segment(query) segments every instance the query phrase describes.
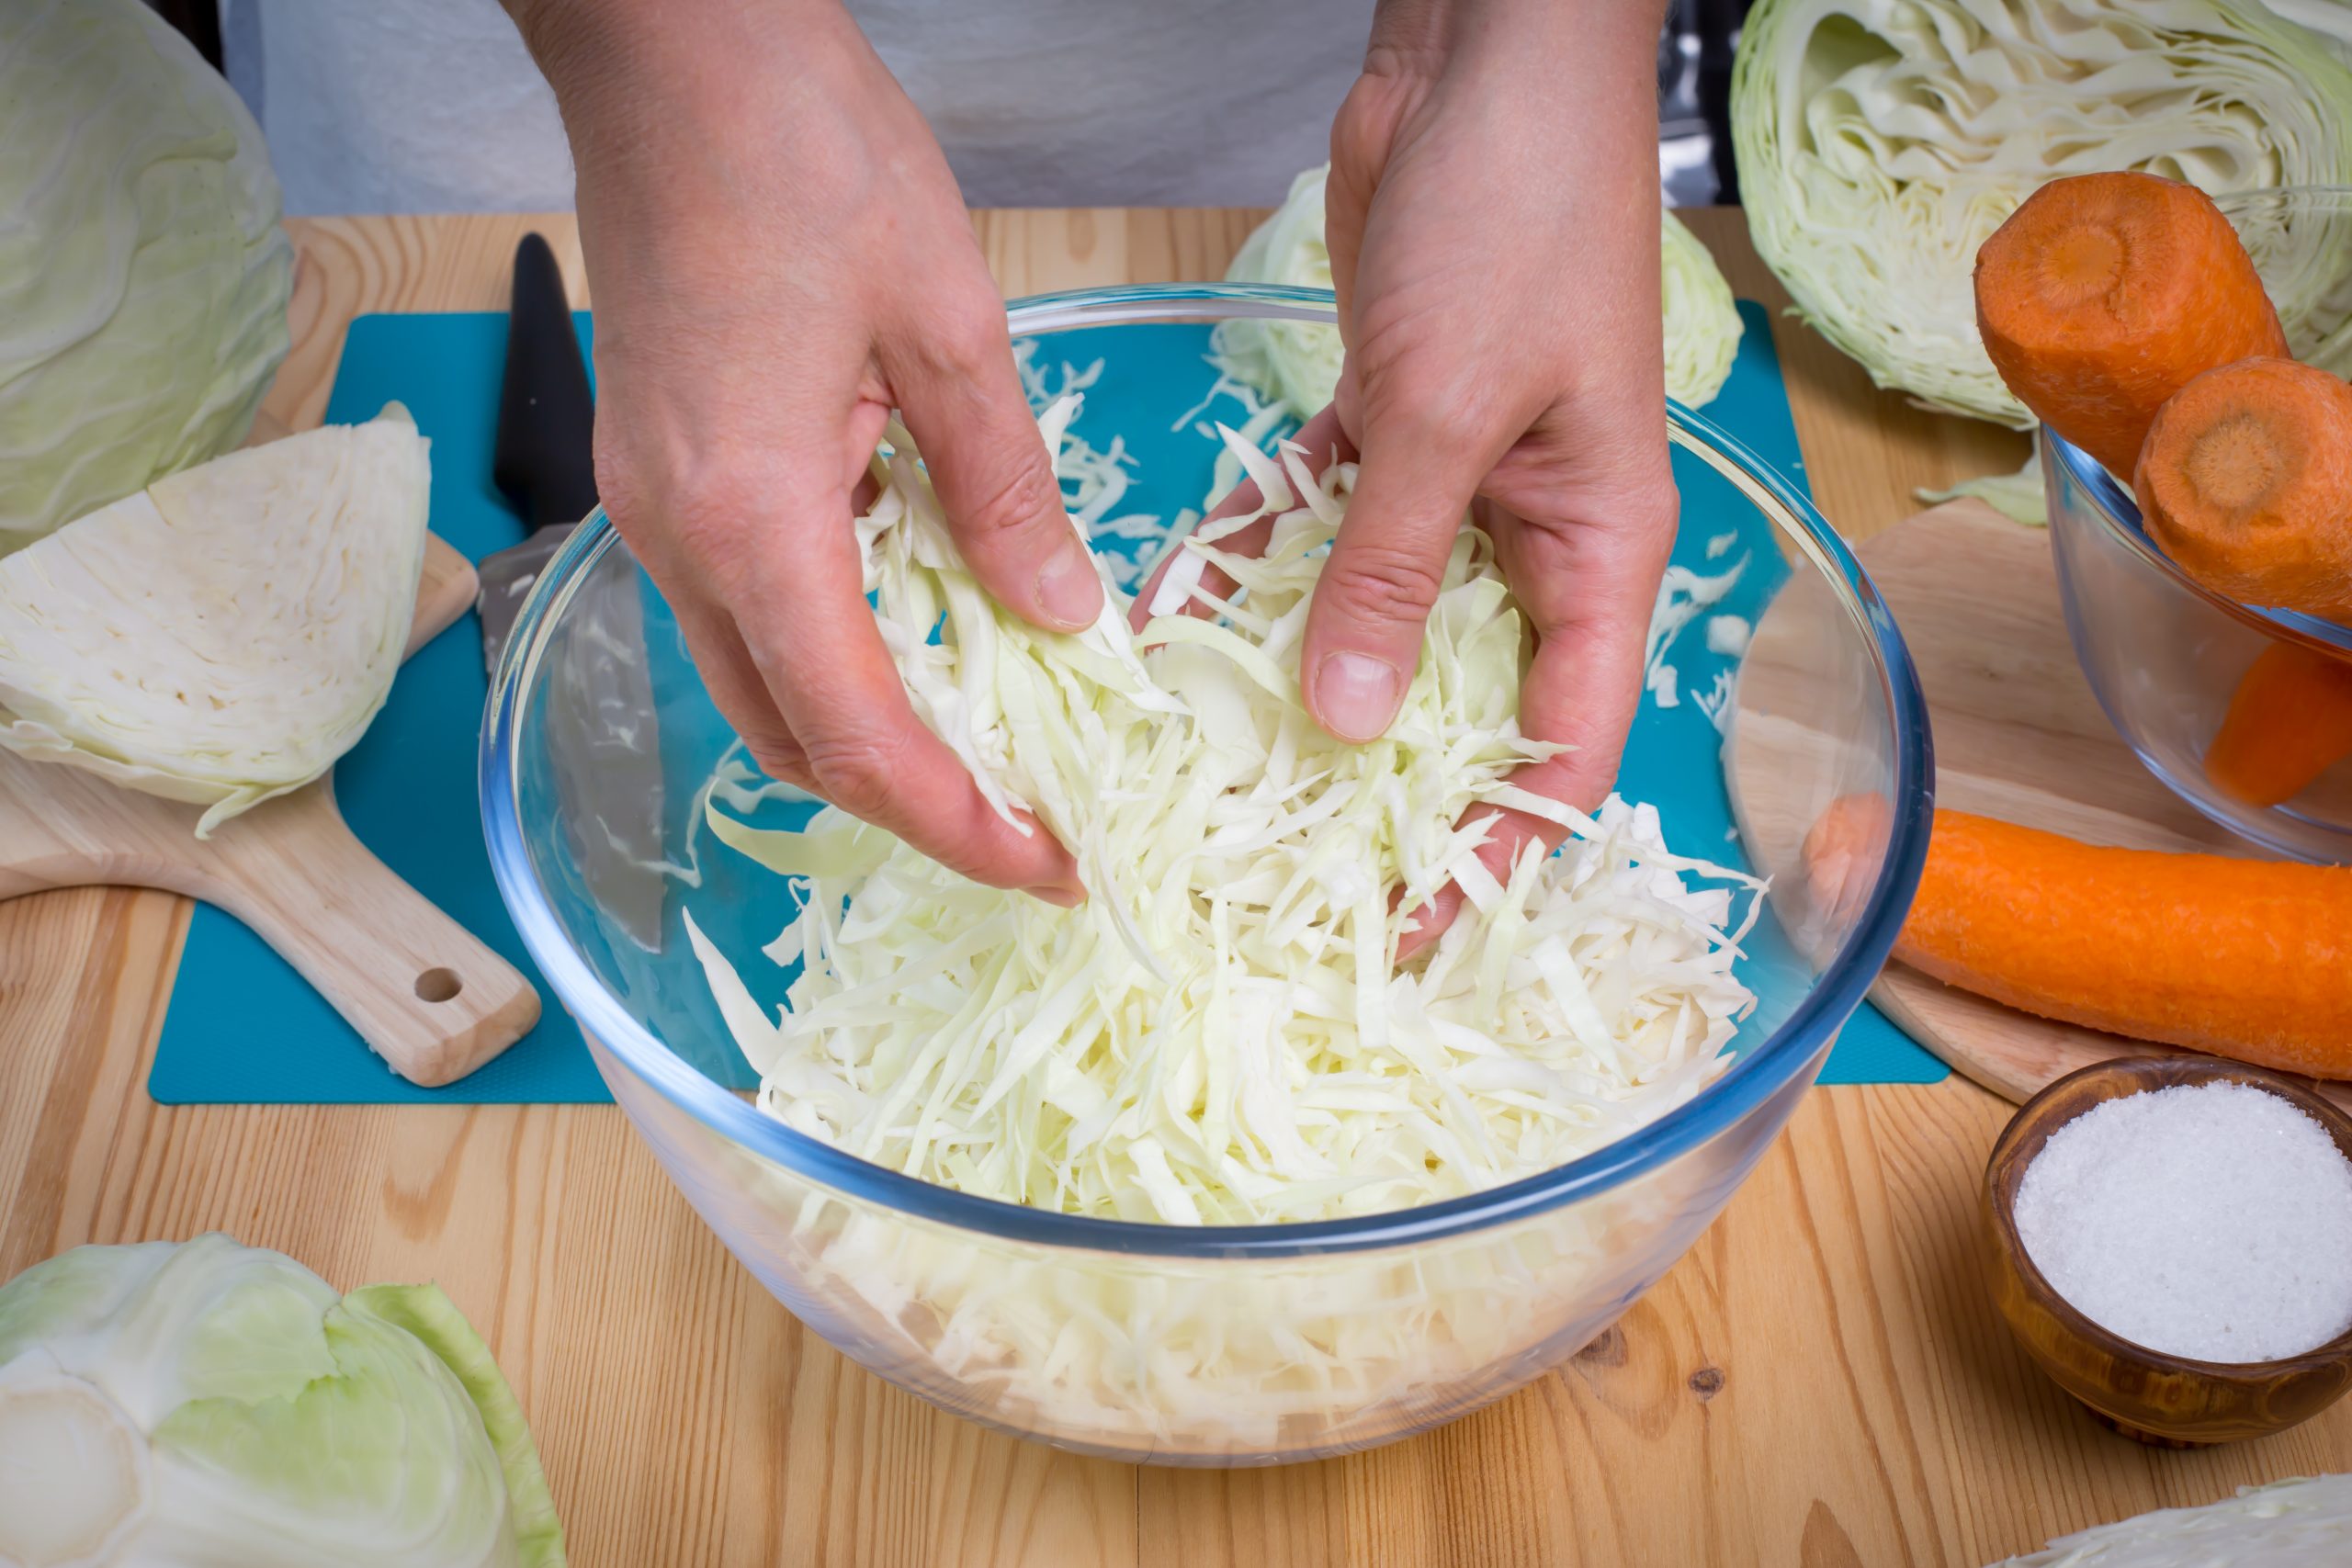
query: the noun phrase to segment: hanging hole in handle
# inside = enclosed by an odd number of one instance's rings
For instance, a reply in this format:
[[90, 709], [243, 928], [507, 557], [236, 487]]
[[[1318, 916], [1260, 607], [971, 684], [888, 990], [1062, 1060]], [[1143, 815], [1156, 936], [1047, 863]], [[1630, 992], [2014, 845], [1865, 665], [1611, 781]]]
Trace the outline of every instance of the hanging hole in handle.
[[430, 1004], [450, 1000], [458, 995], [462, 988], [462, 980], [454, 971], [447, 967], [435, 967], [420, 974], [414, 983], [414, 992], [419, 998]]

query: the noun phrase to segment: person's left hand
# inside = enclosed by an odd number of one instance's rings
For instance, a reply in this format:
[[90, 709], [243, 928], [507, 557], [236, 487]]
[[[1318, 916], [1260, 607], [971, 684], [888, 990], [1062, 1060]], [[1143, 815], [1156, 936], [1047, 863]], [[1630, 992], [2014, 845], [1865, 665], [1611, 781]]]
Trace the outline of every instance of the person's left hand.
[[[1310, 608], [1301, 666], [1306, 706], [1330, 734], [1360, 742], [1383, 733], [1399, 709], [1454, 534], [1473, 508], [1535, 634], [1535, 657], [1521, 697], [1523, 733], [1573, 748], [1515, 780], [1532, 791], [1590, 811], [1608, 795], [1641, 693], [1644, 639], [1678, 521], [1664, 418], [1654, 53], [1663, 6], [1652, 0], [1391, 0], [1379, 8], [1364, 72], [1334, 123], [1327, 228], [1348, 362], [1334, 403], [1339, 423], [1362, 457], [1354, 497]], [[1500, 880], [1528, 840], [1556, 844], [1563, 829], [1543, 818], [1503, 811], [1482, 857]], [[1462, 892], [1447, 887], [1403, 940], [1403, 954], [1424, 945], [1453, 918]]]

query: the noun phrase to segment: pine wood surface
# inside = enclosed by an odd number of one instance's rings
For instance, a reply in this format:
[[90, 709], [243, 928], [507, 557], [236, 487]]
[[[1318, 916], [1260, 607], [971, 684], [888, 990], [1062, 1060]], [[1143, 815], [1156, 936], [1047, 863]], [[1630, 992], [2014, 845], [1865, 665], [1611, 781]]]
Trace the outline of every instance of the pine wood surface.
[[[186, 1236], [211, 1227], [293, 1253], [339, 1284], [436, 1277], [490, 1339], [533, 1422], [579, 1568], [801, 1564], [1314, 1568], [1344, 1563], [1518, 1568], [1574, 1564], [1981, 1564], [2065, 1531], [2156, 1506], [2207, 1502], [2248, 1483], [2352, 1466], [2352, 1407], [2266, 1441], [2194, 1453], [2151, 1453], [2094, 1427], [2013, 1346], [1983, 1286], [1975, 1248], [1976, 1184], [2009, 1107], [1972, 1083], [1817, 1089], [1700, 1245], [1606, 1337], [1527, 1392], [1422, 1438], [1321, 1464], [1230, 1473], [1157, 1471], [1073, 1458], [962, 1424], [879, 1382], [800, 1328], [704, 1229], [613, 1108], [156, 1107], [142, 1088], [187, 919], [184, 900], [153, 892], [80, 888], [0, 902], [0, 1278], [75, 1243]], [[296, 429], [321, 417], [346, 321], [359, 310], [503, 309], [515, 239], [537, 226], [577, 280], [578, 242], [568, 216], [299, 220], [294, 347], [269, 407]], [[1775, 319], [1812, 486], [1833, 523], [1860, 539], [1917, 509], [1910, 491], [2019, 460], [2019, 437], [1908, 408], [1793, 320]], [[1234, 211], [1096, 210], [978, 214], [987, 254], [1008, 292], [1217, 274], [1257, 215]], [[1692, 215], [1742, 296], [1784, 304], [1732, 211]]]

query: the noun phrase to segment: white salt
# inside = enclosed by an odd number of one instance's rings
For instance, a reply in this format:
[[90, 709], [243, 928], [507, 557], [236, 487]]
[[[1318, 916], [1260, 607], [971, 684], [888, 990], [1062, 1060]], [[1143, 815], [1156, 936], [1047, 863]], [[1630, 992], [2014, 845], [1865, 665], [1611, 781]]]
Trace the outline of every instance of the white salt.
[[2352, 1167], [2319, 1122], [2277, 1094], [2233, 1082], [2165, 1088], [2103, 1102], [2058, 1129], [2026, 1169], [2013, 1213], [2026, 1253], [2054, 1290], [2086, 1315], [2130, 1341], [2165, 1353], [2226, 1364], [2267, 1360], [2309, 1350], [2352, 1328]]

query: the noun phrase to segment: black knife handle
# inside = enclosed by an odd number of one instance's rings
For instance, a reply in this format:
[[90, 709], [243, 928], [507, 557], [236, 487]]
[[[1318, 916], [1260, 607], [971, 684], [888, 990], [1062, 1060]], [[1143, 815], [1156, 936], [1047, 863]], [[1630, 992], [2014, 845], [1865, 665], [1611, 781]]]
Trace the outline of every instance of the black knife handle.
[[593, 455], [594, 406], [586, 367], [580, 350], [560, 269], [546, 240], [535, 231], [523, 238], [515, 254], [509, 329], [493, 462], [493, 482], [534, 531], [551, 525], [576, 523], [596, 505]]

